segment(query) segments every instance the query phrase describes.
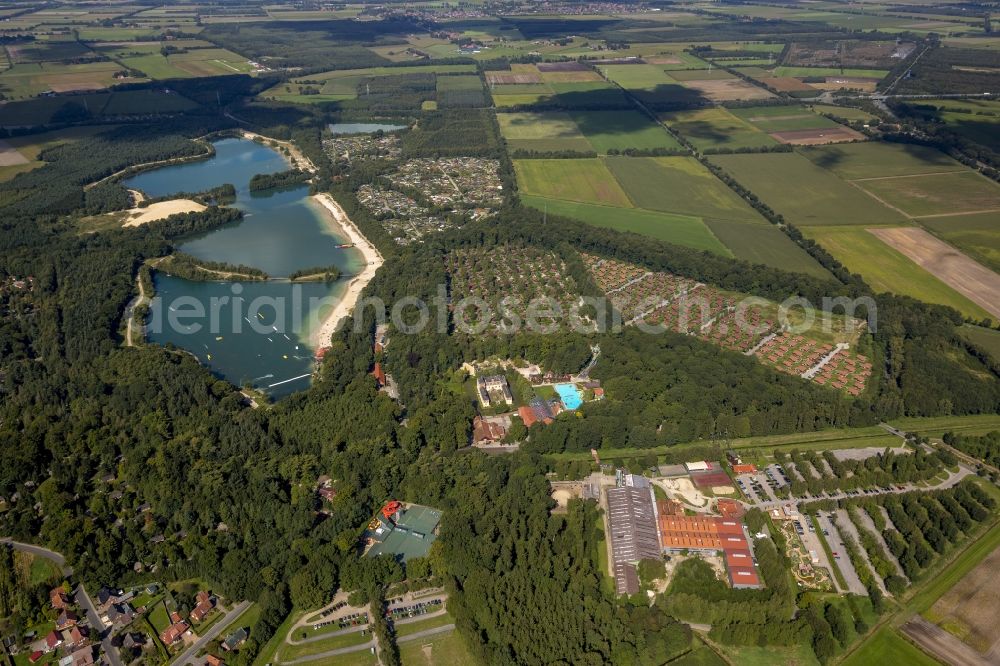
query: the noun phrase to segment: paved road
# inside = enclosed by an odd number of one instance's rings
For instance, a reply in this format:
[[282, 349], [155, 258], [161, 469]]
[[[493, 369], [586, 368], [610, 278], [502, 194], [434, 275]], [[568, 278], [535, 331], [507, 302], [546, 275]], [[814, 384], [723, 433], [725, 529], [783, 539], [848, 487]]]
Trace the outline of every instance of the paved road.
[[68, 577], [72, 575], [72, 568], [67, 566], [63, 555], [39, 546], [14, 541], [6, 537], [0, 537], [0, 543], [10, 544], [15, 550], [32, 554], [52, 561], [62, 572], [63, 576]]
[[249, 601], [243, 601], [231, 610], [218, 622], [208, 630], [205, 634], [201, 636], [180, 655], [176, 659], [173, 663], [179, 665], [192, 664], [199, 663], [193, 661], [199, 651], [203, 649], [207, 644], [219, 635], [253, 604]]
[[901, 627], [902, 632], [916, 642], [919, 646], [944, 663], [953, 666], [990, 666], [990, 662], [985, 659], [971, 648], [952, 635], [932, 624], [917, 614]]
[[107, 630], [100, 617], [92, 600], [81, 583], [74, 592], [75, 599], [85, 611], [91, 630], [97, 633], [101, 638], [101, 648], [108, 662], [113, 666], [123, 666], [118, 649], [111, 644], [111, 631]]

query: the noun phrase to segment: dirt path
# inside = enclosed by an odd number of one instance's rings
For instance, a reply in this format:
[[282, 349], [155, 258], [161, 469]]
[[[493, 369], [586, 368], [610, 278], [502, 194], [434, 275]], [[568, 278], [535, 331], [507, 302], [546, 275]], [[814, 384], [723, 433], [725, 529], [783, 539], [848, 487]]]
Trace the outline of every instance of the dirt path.
[[953, 666], [989, 666], [989, 662], [978, 654], [971, 648], [955, 637], [917, 615], [901, 627], [901, 631], [909, 637], [923, 649], [944, 663]]

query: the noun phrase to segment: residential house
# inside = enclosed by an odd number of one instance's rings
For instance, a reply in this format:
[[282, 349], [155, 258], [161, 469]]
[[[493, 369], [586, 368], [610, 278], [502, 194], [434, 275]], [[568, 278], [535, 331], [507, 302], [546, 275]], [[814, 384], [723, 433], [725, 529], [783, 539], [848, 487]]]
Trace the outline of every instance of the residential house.
[[473, 444], [478, 446], [499, 443], [507, 433], [507, 429], [502, 423], [492, 420], [487, 420], [480, 416], [475, 416], [473, 422]]
[[67, 629], [76, 625], [78, 621], [78, 617], [74, 611], [67, 609], [60, 614], [56, 621], [56, 629], [59, 630]]
[[145, 646], [146, 638], [144, 634], [137, 632], [127, 632], [121, 642], [121, 646], [126, 649], [132, 650], [137, 649], [141, 649]]
[[193, 622], [199, 623], [203, 621], [211, 612], [214, 609], [215, 605], [211, 596], [207, 591], [200, 591], [196, 597], [196, 607], [191, 611], [190, 618]]
[[93, 647], [87, 646], [77, 650], [72, 653], [72, 666], [91, 666], [95, 663]]
[[62, 634], [54, 630], [45, 636], [45, 644], [47, 652], [52, 652], [63, 644]]
[[224, 666], [224, 662], [216, 656], [210, 654], [205, 657], [205, 662], [207, 666]]
[[118, 627], [126, 626], [132, 622], [136, 614], [131, 605], [127, 603], [116, 604], [112, 605], [107, 612], [107, 622]]
[[492, 375], [490, 376], [482, 376], [477, 379], [477, 394], [483, 406], [488, 407], [492, 406], [492, 393], [499, 393], [503, 402], [509, 405], [513, 405], [513, 397], [507, 380], [504, 375]]
[[178, 618], [178, 620], [165, 629], [161, 634], [160, 637], [162, 643], [169, 646], [179, 640], [189, 629], [189, 625], [180, 619], [176, 612], [171, 615], [171, 619]]
[[63, 632], [63, 642], [66, 647], [71, 649], [79, 647], [85, 644], [88, 638], [88, 631], [86, 627], [74, 626], [70, 630]]
[[71, 600], [69, 596], [61, 587], [51, 589], [50, 594], [50, 602], [53, 609], [60, 610], [64, 610], [70, 607], [71, 603]]
[[230, 651], [234, 650], [244, 643], [248, 637], [248, 633], [245, 628], [239, 628], [226, 637], [222, 644], [223, 649]]

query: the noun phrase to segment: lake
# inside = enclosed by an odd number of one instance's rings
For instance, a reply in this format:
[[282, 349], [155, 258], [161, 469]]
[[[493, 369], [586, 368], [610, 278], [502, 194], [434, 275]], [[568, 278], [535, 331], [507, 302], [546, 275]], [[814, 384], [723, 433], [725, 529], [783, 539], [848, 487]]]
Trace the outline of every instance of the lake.
[[286, 171], [290, 166], [282, 155], [263, 144], [241, 139], [225, 139], [213, 143], [216, 153], [211, 159], [154, 169], [130, 178], [123, 184], [155, 198], [182, 192], [198, 192], [230, 182], [238, 190], [235, 206], [244, 211], [244, 220], [181, 242], [177, 249], [199, 258], [258, 267], [273, 277], [285, 276], [302, 268], [337, 265], [345, 277], [333, 283], [247, 282], [194, 282], [154, 271], [154, 282], [159, 302], [148, 323], [147, 338], [155, 344], [173, 344], [192, 353], [216, 375], [238, 385], [248, 384], [277, 398], [308, 387], [315, 351], [308, 335], [320, 322], [312, 320], [318, 307], [331, 308], [345, 291], [349, 277], [362, 269], [365, 260], [357, 249], [336, 247], [348, 241], [327, 226], [324, 209], [309, 197], [307, 186], [251, 194], [247, 185], [254, 174]]

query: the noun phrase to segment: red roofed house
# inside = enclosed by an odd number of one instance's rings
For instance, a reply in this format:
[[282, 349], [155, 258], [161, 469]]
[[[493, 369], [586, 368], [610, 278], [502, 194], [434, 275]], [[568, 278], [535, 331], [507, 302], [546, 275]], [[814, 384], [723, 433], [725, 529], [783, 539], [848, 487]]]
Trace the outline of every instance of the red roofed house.
[[50, 590], [50, 600], [52, 608], [59, 610], [66, 610], [70, 605], [70, 601], [69, 597], [63, 589], [59, 587]]
[[205, 591], [200, 591], [196, 597], [197, 605], [192, 611], [190, 615], [192, 621], [200, 623], [210, 614], [214, 607], [210, 594]]
[[63, 640], [61, 634], [53, 630], [45, 636], [45, 642], [47, 650], [51, 652], [63, 644]]
[[224, 662], [216, 656], [210, 654], [205, 657], [205, 659], [207, 666], [224, 666]]
[[85, 627], [74, 626], [69, 631], [64, 633], [64, 641], [67, 646], [72, 647], [76, 647], [86, 642], [88, 635]]
[[508, 430], [502, 424], [495, 421], [489, 421], [484, 419], [480, 416], [475, 416], [473, 422], [473, 444], [480, 445], [500, 442], [506, 434]]
[[41, 651], [34, 651], [29, 657], [29, 662], [33, 664], [40, 660], [44, 653]]
[[530, 428], [537, 420], [534, 411], [528, 406], [521, 406], [518, 411], [519, 414], [525, 426]]
[[170, 615], [170, 620], [173, 625], [179, 623], [183, 620], [180, 615], [177, 611], [173, 611]]
[[[188, 631], [189, 627], [187, 623], [182, 620], [171, 625], [161, 633], [160, 638], [164, 645], [170, 645], [178, 640]], [[177, 616], [174, 612], [173, 616]]]

